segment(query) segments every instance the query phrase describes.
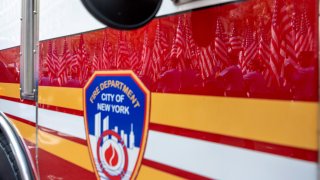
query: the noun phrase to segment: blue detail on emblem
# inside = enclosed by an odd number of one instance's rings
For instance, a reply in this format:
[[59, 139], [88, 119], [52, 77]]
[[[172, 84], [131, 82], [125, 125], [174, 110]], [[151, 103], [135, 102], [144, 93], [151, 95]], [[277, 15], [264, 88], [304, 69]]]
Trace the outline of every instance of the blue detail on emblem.
[[[97, 76], [92, 82], [90, 86], [87, 89], [86, 103], [87, 107], [88, 127], [90, 135], [100, 135], [105, 128], [116, 131], [122, 138], [125, 134], [128, 140], [123, 139], [129, 149], [130, 147], [130, 133], [134, 132], [134, 146], [139, 147], [141, 140], [144, 121], [144, 109], [145, 94], [140, 89], [140, 88], [133, 80], [130, 76], [108, 77]], [[96, 122], [101, 128], [95, 126]], [[95, 98], [93, 94], [96, 90], [96, 94]]]
[[140, 151], [144, 144], [146, 135], [144, 133], [147, 120], [146, 113], [146, 99], [148, 96], [139, 83], [129, 74], [124, 75], [120, 74], [112, 74], [108, 73], [104, 75], [100, 74], [95, 75], [93, 79], [88, 84], [85, 89], [85, 107], [88, 135], [93, 159], [100, 179], [115, 179], [122, 178], [129, 179], [134, 172], [139, 156]]

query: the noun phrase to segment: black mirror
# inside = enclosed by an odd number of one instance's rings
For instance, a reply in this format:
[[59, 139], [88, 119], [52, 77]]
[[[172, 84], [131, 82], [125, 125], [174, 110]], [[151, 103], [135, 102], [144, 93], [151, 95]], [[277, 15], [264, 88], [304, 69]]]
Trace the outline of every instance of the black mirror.
[[159, 9], [161, 5], [162, 0], [81, 0], [84, 5], [93, 16], [100, 21], [110, 27], [120, 29], [132, 29], [140, 27], [144, 25], [150, 21], [155, 16]]

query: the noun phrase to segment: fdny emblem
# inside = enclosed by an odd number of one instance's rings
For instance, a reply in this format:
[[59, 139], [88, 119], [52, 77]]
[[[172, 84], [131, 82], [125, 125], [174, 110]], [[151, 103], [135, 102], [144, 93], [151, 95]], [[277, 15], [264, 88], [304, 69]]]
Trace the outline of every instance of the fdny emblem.
[[148, 90], [132, 71], [107, 71], [103, 72], [95, 72], [89, 80], [84, 88], [84, 110], [86, 133], [92, 161], [98, 179], [131, 179], [135, 178], [139, 169], [142, 159], [144, 153], [147, 135], [149, 119], [150, 93]]

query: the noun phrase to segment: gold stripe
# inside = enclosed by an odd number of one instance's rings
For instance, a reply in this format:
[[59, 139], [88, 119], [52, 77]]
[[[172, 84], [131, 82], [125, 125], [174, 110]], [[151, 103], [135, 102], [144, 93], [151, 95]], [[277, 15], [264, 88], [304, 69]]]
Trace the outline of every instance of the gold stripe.
[[58, 87], [60, 88], [54, 87], [44, 86], [40, 86], [39, 89], [39, 102], [40, 104], [44, 104], [74, 109], [79, 110], [83, 110], [82, 96], [82, 89], [78, 88], [72, 88]]
[[11, 120], [20, 133], [21, 136], [25, 139], [35, 144], [36, 142], [36, 132], [35, 127], [26, 124], [16, 120], [12, 118], [9, 118], [9, 120]]
[[158, 170], [144, 165], [142, 165], [138, 174], [137, 179], [140, 180], [149, 180], [151, 179], [158, 180], [156, 179], [161, 180], [169, 179], [172, 180], [182, 180], [183, 178], [177, 176], [161, 171]]
[[14, 98], [20, 98], [20, 94], [19, 89], [20, 89], [20, 85], [16, 83], [0, 83], [0, 96], [4, 96]]
[[[43, 104], [68, 108], [79, 110], [83, 110], [82, 95], [82, 89], [80, 88], [75, 88], [55, 87], [43, 86], [39, 86], [39, 104]], [[4, 96], [14, 98], [20, 99], [20, 95], [19, 88], [20, 90], [20, 85], [16, 83], [0, 83], [0, 96]]]
[[[43, 131], [39, 130], [39, 148], [40, 148], [63, 159], [81, 167], [91, 172], [93, 172], [93, 168], [91, 162], [87, 146], [73, 142], [57, 136], [47, 133]], [[13, 119], [11, 117], [11, 119], [20, 132], [23, 137], [27, 140], [33, 143], [35, 143], [35, 129], [34, 127]]]
[[202, 96], [184, 95], [166, 94], [152, 93], [152, 99], [151, 122], [166, 125], [202, 131], [211, 133], [215, 133], [271, 143], [315, 150], [317, 149], [317, 103], [284, 101], [276, 100], [265, 100], [234, 98], [218, 97]]
[[[79, 110], [83, 110], [82, 97], [82, 89], [80, 88], [75, 88], [55, 87], [43, 86], [39, 86], [39, 103], [42, 104], [50, 105], [68, 108]], [[19, 99], [20, 98], [20, 94], [19, 89], [20, 89], [20, 85], [16, 83], [0, 83], [0, 96], [3, 96], [15, 98]]]

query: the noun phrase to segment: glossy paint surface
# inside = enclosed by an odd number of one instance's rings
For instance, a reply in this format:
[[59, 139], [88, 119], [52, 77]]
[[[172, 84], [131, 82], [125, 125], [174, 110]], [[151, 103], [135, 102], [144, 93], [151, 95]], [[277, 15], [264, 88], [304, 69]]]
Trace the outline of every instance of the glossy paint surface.
[[[158, 17], [146, 26], [135, 31], [118, 31], [108, 28], [42, 41], [40, 45], [40, 60], [39, 117], [40, 133], [39, 137], [40, 157], [40, 174], [42, 179], [75, 178], [82, 177], [95, 178], [89, 155], [84, 127], [82, 94], [84, 85], [94, 71], [105, 70], [133, 70], [152, 93], [151, 98], [151, 116], [146, 150], [138, 178], [163, 177], [177, 178], [210, 179], [316, 179], [318, 157], [317, 134], [318, 99], [318, 59], [317, 48], [318, 29], [316, 1], [251, 0], [217, 6], [208, 6], [200, 9]], [[30, 130], [34, 128], [33, 118], [25, 113], [12, 109], [22, 109], [30, 113], [34, 112], [28, 103], [19, 101], [18, 69], [19, 65], [19, 47], [0, 51], [0, 69], [3, 73], [0, 77], [0, 110], [12, 115], [24, 138], [34, 144]], [[65, 164], [73, 173], [66, 174], [66, 169], [57, 164]]]

